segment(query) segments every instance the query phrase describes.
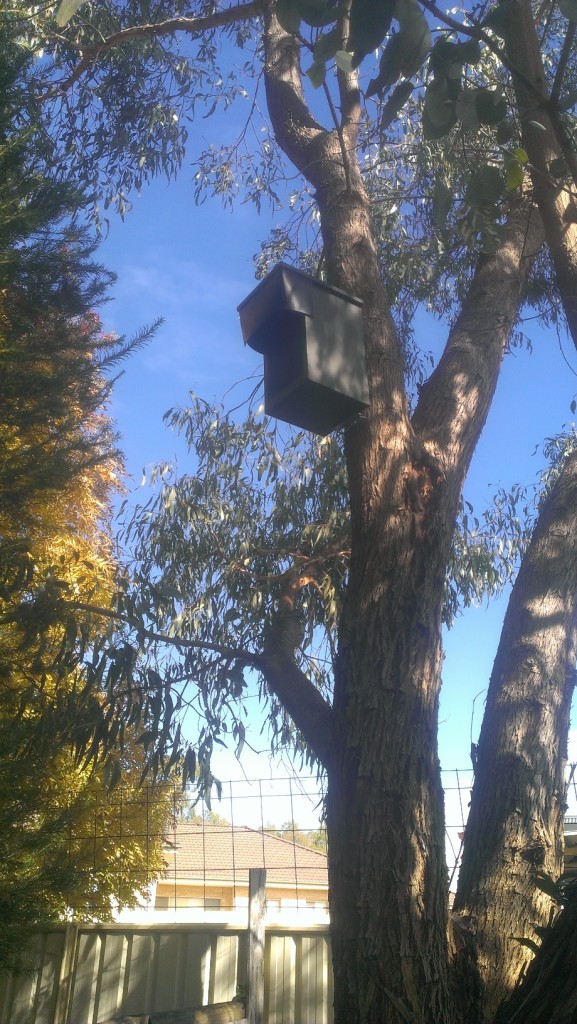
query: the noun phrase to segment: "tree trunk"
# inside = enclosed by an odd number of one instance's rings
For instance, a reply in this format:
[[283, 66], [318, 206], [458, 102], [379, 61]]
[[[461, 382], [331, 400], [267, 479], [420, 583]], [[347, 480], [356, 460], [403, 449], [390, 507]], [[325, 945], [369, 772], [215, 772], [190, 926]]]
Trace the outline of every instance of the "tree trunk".
[[461, 944], [462, 980], [470, 979], [467, 1020], [489, 1021], [512, 989], [533, 954], [519, 939], [539, 940], [535, 929], [548, 924], [552, 900], [534, 883], [537, 870], [557, 879], [562, 871], [566, 749], [577, 646], [577, 552], [574, 541], [577, 531], [577, 452], [569, 455], [561, 474], [544, 504], [528, 551], [525, 555], [512, 593], [491, 678], [477, 755], [477, 766], [454, 911]]
[[271, 13], [267, 25], [267, 101], [277, 140], [315, 188], [319, 206], [328, 280], [363, 299], [363, 321], [371, 406], [346, 432], [345, 444], [351, 499], [351, 564], [347, 596], [341, 622], [331, 728], [332, 751], [326, 756], [331, 926], [336, 1024], [450, 1024], [457, 1019], [451, 988], [447, 934], [448, 897], [444, 841], [444, 811], [437, 750], [438, 703], [441, 679], [441, 627], [446, 566], [463, 480], [491, 403], [508, 337], [514, 323], [531, 258], [541, 241], [537, 216], [521, 206], [512, 215], [508, 236], [498, 253], [480, 260], [468, 296], [438, 368], [423, 389], [411, 423], [405, 387], [403, 355], [386, 300], [370, 220], [370, 210], [355, 152], [356, 128], [353, 84], [342, 83], [341, 109], [347, 112], [339, 131], [323, 129], [310, 115], [302, 96], [297, 42], [281, 30]]
[[505, 20], [507, 53], [512, 63], [522, 74], [513, 76], [524, 145], [530, 161], [534, 194], [542, 217], [549, 249], [554, 268], [568, 328], [577, 348], [577, 226], [575, 212], [574, 188], [568, 188], [566, 180], [557, 180], [550, 170], [554, 162], [567, 153], [575, 176], [575, 157], [572, 140], [564, 148], [558, 134], [564, 132], [558, 110], [552, 109], [531, 0], [513, 0]]
[[567, 905], [552, 928], [546, 934], [539, 954], [529, 966], [525, 980], [498, 1012], [495, 1024], [557, 1024], [577, 1024], [577, 988], [575, 981], [577, 974], [577, 890], [573, 884], [568, 891]]
[[[412, 1021], [449, 1024], [454, 1019], [448, 983], [446, 931], [447, 899], [443, 804], [437, 752], [437, 722], [440, 657], [440, 599], [429, 547], [411, 538], [412, 522], [400, 526], [406, 542], [406, 566], [393, 557], [385, 535], [374, 562], [386, 557], [391, 571], [386, 582], [380, 572], [351, 594], [341, 634], [339, 669], [335, 687], [336, 747], [333, 765], [329, 766], [327, 802], [331, 928], [337, 1021], [376, 1024]], [[414, 512], [406, 511], [399, 517], [413, 520]]]

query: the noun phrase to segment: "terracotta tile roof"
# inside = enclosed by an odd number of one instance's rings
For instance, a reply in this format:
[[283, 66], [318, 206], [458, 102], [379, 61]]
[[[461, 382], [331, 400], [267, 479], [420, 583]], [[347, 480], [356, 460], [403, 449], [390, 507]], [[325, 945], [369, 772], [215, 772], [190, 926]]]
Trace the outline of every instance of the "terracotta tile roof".
[[174, 831], [167, 835], [164, 856], [167, 876], [186, 880], [199, 879], [203, 881], [248, 883], [248, 868], [267, 868], [267, 884], [280, 884], [328, 887], [326, 854], [297, 844], [287, 839], [246, 827], [178, 822]]

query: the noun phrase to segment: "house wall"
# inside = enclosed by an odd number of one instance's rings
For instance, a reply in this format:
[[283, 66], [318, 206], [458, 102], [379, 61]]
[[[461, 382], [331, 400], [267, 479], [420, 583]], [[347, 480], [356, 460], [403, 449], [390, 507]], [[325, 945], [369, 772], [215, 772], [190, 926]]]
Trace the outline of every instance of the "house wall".
[[[243, 884], [231, 885], [217, 885], [207, 881], [206, 885], [168, 879], [158, 879], [154, 907], [161, 911], [163, 903], [168, 899], [168, 909], [174, 908], [175, 900], [178, 908], [186, 905], [203, 907], [205, 900], [219, 900], [221, 910], [230, 910], [236, 907], [248, 905], [248, 885]], [[318, 904], [327, 907], [328, 893], [326, 887], [315, 888], [301, 885], [296, 889], [292, 886], [279, 886], [268, 883], [266, 891], [267, 901], [271, 906], [300, 907]]]
[[[209, 924], [129, 926], [117, 925], [74, 925], [39, 931], [31, 948], [28, 968], [21, 976], [0, 976], [0, 1024], [96, 1024], [116, 1016], [184, 1009], [200, 1005], [229, 1000], [246, 986], [246, 928], [237, 925]], [[300, 928], [267, 928], [265, 952], [265, 1024], [332, 1024], [332, 981], [328, 927], [319, 925]]]

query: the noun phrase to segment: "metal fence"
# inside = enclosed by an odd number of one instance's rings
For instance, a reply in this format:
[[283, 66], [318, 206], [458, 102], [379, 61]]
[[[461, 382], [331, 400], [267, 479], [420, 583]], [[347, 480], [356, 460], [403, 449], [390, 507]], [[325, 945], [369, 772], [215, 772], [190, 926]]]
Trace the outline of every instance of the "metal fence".
[[[318, 855], [327, 848], [323, 813], [323, 781], [313, 776], [297, 778], [289, 777], [223, 782], [213, 797], [212, 812], [194, 802], [195, 792], [177, 787], [143, 787], [136, 802], [133, 793], [128, 800], [121, 786], [103, 797], [91, 819], [85, 815], [77, 826], [71, 827], [67, 842], [72, 857], [81, 850], [86, 882], [79, 890], [92, 893], [93, 904], [83, 903], [84, 916], [103, 921], [115, 910], [103, 898], [99, 877], [111, 876], [110, 850], [117, 850], [124, 877], [124, 893], [131, 888], [143, 894], [152, 893], [149, 911], [187, 911], [193, 908], [231, 910], [246, 906], [247, 867], [265, 867], [270, 883], [267, 895], [270, 906], [304, 908], [327, 902], [318, 890], [320, 863]], [[443, 771], [446, 808], [446, 842], [449, 879], [456, 878], [473, 777], [472, 770]], [[182, 885], [187, 874], [197, 888], [186, 893]], [[195, 851], [191, 847], [194, 830], [203, 832]], [[78, 909], [71, 891], [69, 905], [72, 917]], [[129, 856], [137, 844], [141, 852], [137, 859]], [[213, 854], [217, 840], [223, 856], [218, 858]], [[165, 815], [156, 812], [159, 802], [165, 804]], [[159, 870], [158, 846], [163, 847]], [[160, 883], [156, 900], [154, 884]]]
[[[184, 888], [175, 899], [173, 917], [149, 904], [139, 922], [106, 924], [76, 923], [39, 929], [21, 975], [0, 977], [0, 1024], [96, 1024], [116, 1016], [179, 1009], [232, 999], [246, 984], [246, 917], [243, 890], [246, 866], [240, 862], [229, 839], [236, 833], [250, 833], [263, 853], [261, 866], [267, 869], [267, 897], [276, 912], [267, 916], [265, 966], [265, 1024], [331, 1024], [332, 990], [328, 922], [318, 923], [290, 914], [273, 892], [275, 886], [293, 899], [292, 910], [308, 907], [313, 888], [306, 857], [311, 855], [315, 872], [323, 858], [322, 783], [311, 777], [304, 779], [243, 780], [224, 784], [215, 814], [200, 813], [188, 795], [175, 788], [168, 795], [173, 804], [169, 825], [157, 836], [166, 846], [165, 868], [154, 884], [167, 883], [177, 892], [178, 883], [197, 887], [190, 900], [200, 900], [196, 914], [182, 904]], [[179, 842], [179, 821], [197, 822], [205, 853], [209, 848], [208, 835], [230, 850], [231, 902], [214, 909], [215, 889], [223, 883], [213, 856], [203, 859], [194, 878], [178, 876], [178, 857], [170, 855]], [[447, 851], [450, 878], [456, 878], [473, 777], [473, 770], [443, 772], [446, 805]], [[106, 820], [118, 822], [119, 836], [125, 843], [130, 830], [123, 818], [122, 792], [118, 789], [108, 799], [119, 801], [115, 812]], [[92, 883], [96, 890], [102, 857], [98, 847], [98, 829], [92, 826], [89, 837], [94, 850]], [[280, 844], [288, 857], [285, 864], [267, 862], [268, 838]], [[569, 774], [568, 811], [577, 812], [577, 794], [574, 765]], [[155, 878], [140, 866], [134, 883], [140, 888]], [[296, 848], [308, 850], [303, 859]]]

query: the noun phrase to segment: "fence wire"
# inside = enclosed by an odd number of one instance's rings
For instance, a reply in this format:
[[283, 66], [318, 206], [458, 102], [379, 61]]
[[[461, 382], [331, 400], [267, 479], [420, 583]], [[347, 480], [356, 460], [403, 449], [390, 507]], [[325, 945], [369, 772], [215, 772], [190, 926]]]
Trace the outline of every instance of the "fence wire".
[[[107, 920], [134, 906], [160, 920], [170, 912], [178, 920], [199, 913], [242, 910], [248, 905], [248, 868], [266, 868], [268, 913], [303, 910], [326, 913], [328, 906], [326, 831], [323, 816], [323, 781], [314, 776], [223, 781], [218, 800], [213, 801], [210, 809], [197, 803], [194, 789], [175, 786], [147, 786], [127, 794], [120, 785], [97, 803], [91, 821], [85, 815], [77, 826], [69, 827], [68, 856], [82, 876], [69, 893], [70, 915]], [[449, 888], [455, 888], [474, 777], [473, 768], [445, 770], [441, 773], [445, 795], [446, 847]], [[577, 833], [577, 778], [574, 764], [568, 774], [568, 822], [573, 819]]]

